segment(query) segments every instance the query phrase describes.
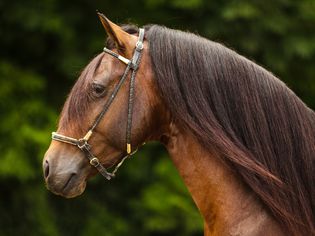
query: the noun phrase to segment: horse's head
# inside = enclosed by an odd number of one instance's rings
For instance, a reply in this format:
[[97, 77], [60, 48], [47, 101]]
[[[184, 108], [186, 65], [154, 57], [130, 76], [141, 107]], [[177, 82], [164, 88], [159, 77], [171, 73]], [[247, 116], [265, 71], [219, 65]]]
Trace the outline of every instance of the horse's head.
[[[148, 43], [143, 38], [143, 47], [137, 47], [142, 51], [135, 57], [137, 41], [141, 40], [137, 29], [124, 30], [110, 21], [101, 14], [99, 14], [103, 25], [109, 36], [108, 45], [111, 51], [107, 49], [92, 60], [82, 73], [71, 91], [61, 114], [57, 132], [53, 137], [51, 144], [45, 155], [43, 162], [44, 175], [48, 188], [55, 193], [67, 197], [74, 197], [81, 194], [85, 188], [87, 179], [97, 173], [96, 169], [104, 171], [103, 167], [107, 168], [117, 164], [127, 155], [134, 151], [144, 142], [151, 139], [157, 134], [153, 132], [159, 124], [159, 117], [155, 115], [160, 113], [160, 106], [151, 70], [148, 48]], [[136, 80], [133, 91], [130, 90], [131, 79], [134, 69], [136, 73]], [[136, 63], [140, 64], [138, 70], [134, 68]], [[126, 79], [122, 80], [123, 75], [127, 73]], [[132, 59], [139, 60], [133, 63]], [[130, 59], [129, 65], [126, 58]], [[97, 159], [91, 161], [95, 156]], [[94, 169], [93, 165], [99, 167]], [[130, 70], [125, 69], [130, 66]], [[131, 128], [127, 124], [132, 124]]]

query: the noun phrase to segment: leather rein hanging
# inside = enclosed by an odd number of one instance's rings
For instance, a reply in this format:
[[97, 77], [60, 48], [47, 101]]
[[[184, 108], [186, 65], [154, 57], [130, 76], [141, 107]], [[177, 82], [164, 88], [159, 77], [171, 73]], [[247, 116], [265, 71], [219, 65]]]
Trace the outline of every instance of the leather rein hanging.
[[[137, 150], [137, 149], [132, 152], [131, 141], [131, 136], [132, 116], [133, 112], [134, 90], [135, 78], [141, 59], [143, 47], [144, 35], [144, 29], [140, 27], [139, 31], [139, 35], [138, 39], [132, 59], [130, 60], [104, 47], [103, 51], [108, 54], [118, 59], [127, 65], [123, 75], [114, 89], [111, 95], [105, 104], [103, 109], [97, 117], [94, 122], [92, 126], [84, 136], [83, 138], [78, 139], [70, 137], [54, 132], [52, 132], [52, 140], [58, 141], [76, 146], [82, 151], [88, 159], [90, 164], [96, 168], [107, 180], [109, 180], [114, 177], [118, 169], [123, 163], [126, 159], [133, 155]], [[130, 81], [129, 91], [128, 108], [127, 120], [126, 139], [126, 151], [127, 155], [118, 163], [112, 172], [110, 172], [102, 165], [97, 157], [92, 154], [91, 150], [91, 146], [88, 141], [92, 135], [94, 130], [99, 124], [108, 110], [113, 101], [125, 80], [127, 79], [128, 74], [131, 69], [132, 71]]]

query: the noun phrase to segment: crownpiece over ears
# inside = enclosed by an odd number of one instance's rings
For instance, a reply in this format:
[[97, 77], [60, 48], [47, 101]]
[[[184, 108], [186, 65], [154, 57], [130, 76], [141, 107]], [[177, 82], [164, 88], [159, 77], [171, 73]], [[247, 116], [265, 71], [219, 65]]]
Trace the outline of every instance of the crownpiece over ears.
[[128, 58], [131, 58], [133, 54], [133, 51], [135, 47], [137, 41], [137, 37], [126, 32], [119, 26], [112, 22], [103, 14], [99, 12], [97, 12], [98, 15], [104, 28], [108, 35], [115, 43], [117, 50], [124, 56]]

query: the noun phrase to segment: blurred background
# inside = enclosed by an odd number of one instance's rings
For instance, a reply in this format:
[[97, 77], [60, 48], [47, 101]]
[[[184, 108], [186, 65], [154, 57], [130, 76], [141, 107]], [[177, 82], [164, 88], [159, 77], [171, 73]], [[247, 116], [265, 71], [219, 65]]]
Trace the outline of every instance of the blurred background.
[[90, 181], [84, 194], [78, 198], [69, 200], [54, 195], [46, 190], [42, 176], [41, 161], [50, 141], [51, 131], [55, 130], [59, 113], [70, 89], [84, 66], [97, 54], [101, 52], [105, 38], [105, 34], [95, 12], [97, 8], [116, 23], [134, 23], [140, 25], [151, 23], [193, 32], [226, 45], [271, 71], [280, 78], [311, 107], [315, 108], [315, 0], [161, 0], [78, 0], [74, 1], [54, 0], [1, 0], [0, 5], [0, 177], [0, 235], [107, 235], [202, 235], [203, 227], [201, 218], [184, 185], [162, 146], [156, 143], [148, 145], [121, 168], [116, 179], [108, 183], [100, 175]]

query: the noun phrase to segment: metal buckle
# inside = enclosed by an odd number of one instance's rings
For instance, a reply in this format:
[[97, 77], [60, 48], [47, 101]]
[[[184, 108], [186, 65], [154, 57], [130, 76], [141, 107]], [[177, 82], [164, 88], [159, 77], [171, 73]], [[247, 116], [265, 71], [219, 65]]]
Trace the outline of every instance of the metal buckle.
[[99, 159], [95, 157], [90, 160], [90, 164], [95, 167], [99, 166], [100, 164], [99, 160], [97, 160]]
[[87, 150], [89, 151], [91, 148], [90, 144], [84, 139], [82, 138], [80, 139], [79, 140], [79, 141], [77, 145], [79, 149], [80, 148], [82, 150], [86, 149]]
[[143, 42], [139, 41], [137, 41], [136, 45], [136, 49], [137, 51], [141, 51], [142, 50], [144, 46], [143, 47]]

